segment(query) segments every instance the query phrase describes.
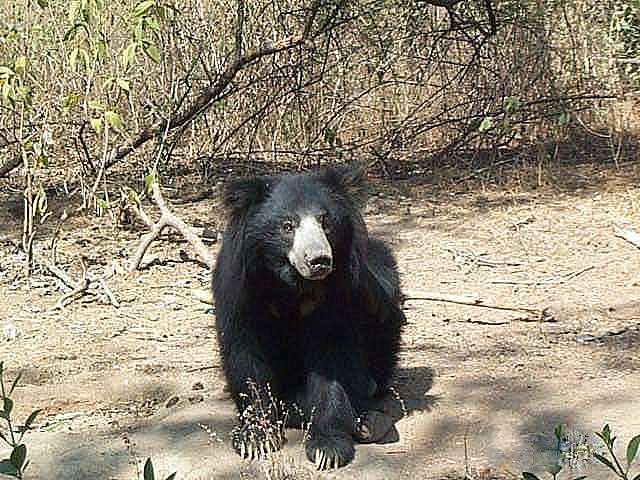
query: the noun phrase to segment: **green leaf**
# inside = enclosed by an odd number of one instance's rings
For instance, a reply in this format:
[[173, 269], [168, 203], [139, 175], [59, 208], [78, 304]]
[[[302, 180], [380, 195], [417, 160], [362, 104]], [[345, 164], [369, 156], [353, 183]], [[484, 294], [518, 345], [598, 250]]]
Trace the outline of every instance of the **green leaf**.
[[81, 0], [72, 0], [69, 4], [68, 17], [69, 21], [73, 22], [76, 18], [81, 8]]
[[123, 67], [127, 68], [126, 67], [134, 63], [135, 59], [136, 50], [138, 46], [138, 42], [131, 42], [123, 51], [121, 60]]
[[162, 59], [160, 51], [152, 44], [143, 44], [143, 48], [145, 52], [151, 59], [153, 61], [158, 64], [162, 63]]
[[177, 472], [175, 472], [173, 473], [166, 478], [165, 480], [174, 480], [176, 478]]
[[594, 457], [600, 462], [612, 470], [612, 471], [617, 472], [617, 471], [614, 465], [606, 458], [600, 454], [596, 453], [594, 453]]
[[535, 474], [528, 472], [522, 472], [522, 476], [524, 480], [539, 480], [539, 476], [538, 478]]
[[128, 199], [131, 204], [137, 206], [139, 206], [141, 203], [139, 196], [133, 189], [130, 189], [128, 193]]
[[22, 444], [15, 446], [11, 453], [10, 458], [11, 463], [17, 468], [15, 469], [21, 470], [26, 459], [27, 451], [26, 445]]
[[10, 415], [13, 408], [13, 401], [9, 398], [4, 396], [3, 401], [3, 411], [6, 416], [5, 418], [9, 418]]
[[554, 434], [557, 441], [558, 442], [562, 442], [564, 434], [562, 424], [560, 424], [556, 426], [554, 430]]
[[45, 8], [48, 6], [48, 1], [46, 0], [37, 0], [38, 5], [42, 8], [44, 9]]
[[91, 61], [88, 52], [84, 49], [80, 49], [79, 51], [81, 56], [82, 56], [85, 68], [85, 72], [89, 75], [91, 71]]
[[106, 58], [107, 54], [107, 48], [106, 43], [104, 40], [100, 40], [97, 44], [97, 57], [101, 59], [102, 59]]
[[121, 89], [126, 91], [129, 92], [130, 90], [130, 82], [128, 79], [122, 78], [118, 78], [117, 80], [116, 78], [116, 83]]
[[75, 107], [78, 103], [80, 98], [79, 95], [72, 93], [67, 96], [64, 101], [63, 108], [66, 112], [68, 112]]
[[153, 185], [158, 182], [157, 181], [157, 175], [155, 171], [151, 171], [147, 176], [146, 175], [144, 180], [145, 188], [145, 194], [149, 195], [151, 193]]
[[19, 372], [15, 379], [14, 380], [9, 390], [8, 395], [11, 395], [16, 387], [22, 376], [22, 372]]
[[94, 118], [90, 119], [90, 124], [92, 128], [95, 132], [99, 134], [102, 132], [103, 126], [103, 122], [102, 118]]
[[152, 462], [150, 458], [147, 458], [147, 459], [144, 466], [143, 475], [144, 480], [155, 480], [155, 476], [153, 467]]
[[96, 205], [97, 209], [101, 212], [108, 210], [109, 206], [109, 205], [104, 199], [96, 198]]
[[513, 113], [519, 110], [520, 108], [520, 100], [516, 97], [506, 97], [503, 102], [505, 111], [508, 114]]
[[69, 55], [69, 63], [71, 70], [75, 72], [76, 69], [77, 59], [79, 53], [79, 49], [77, 47], [73, 49]]
[[3, 459], [5, 460], [0, 461], [0, 473], [18, 478], [18, 471], [11, 461], [8, 459]]
[[640, 435], [636, 435], [638, 436], [633, 437], [628, 444], [627, 449], [626, 455], [627, 461], [627, 469], [630, 467], [635, 458], [639, 448], [640, 444]]
[[18, 56], [14, 63], [14, 67], [15, 71], [19, 73], [23, 72], [26, 66], [26, 57], [23, 55], [19, 55], [21, 56]]
[[10, 68], [5, 66], [0, 66], [0, 77], [5, 78], [9, 78], [15, 76], [15, 72]]
[[124, 129], [124, 124], [121, 119], [117, 112], [112, 111], [108, 111], [106, 112], [105, 113], [105, 117], [110, 126], [116, 130], [120, 130]]
[[491, 128], [492, 128], [493, 124], [493, 118], [490, 116], [486, 116], [482, 121], [479, 126], [479, 130], [481, 133], [485, 132]]
[[153, 0], [143, 0], [143, 1], [137, 4], [134, 8], [132, 12], [132, 15], [134, 18], [143, 16], [150, 9], [155, 5], [155, 1]]
[[13, 85], [9, 82], [4, 82], [2, 86], [2, 95], [5, 100], [10, 100], [15, 101], [15, 92], [13, 88]]
[[36, 195], [35, 201], [36, 205], [35, 204], [35, 209], [40, 216], [42, 216], [46, 213], [48, 204], [47, 203], [47, 198], [46, 193], [42, 187], [41, 189]]
[[88, 107], [93, 110], [104, 110], [105, 107], [104, 107], [102, 103], [96, 100], [89, 100], [88, 103]]
[[501, 124], [503, 124], [501, 126], [504, 133], [509, 134], [511, 131], [511, 125], [510, 120], [507, 116], [503, 117]]
[[31, 426], [40, 412], [41, 412], [41, 409], [36, 409], [38, 410], [33, 411], [26, 420], [23, 426], [25, 430], [28, 430]]
[[161, 32], [160, 31], [160, 25], [157, 18], [154, 16], [149, 16], [144, 18], [144, 23], [150, 28], [157, 33]]
[[116, 80], [112, 77], [108, 77], [103, 81], [102, 86], [104, 90], [109, 90], [114, 83], [115, 81]]
[[559, 115], [558, 119], [558, 123], [563, 126], [569, 124], [571, 119], [571, 114], [568, 112], [564, 112]]
[[597, 436], [602, 439], [606, 446], [611, 446], [613, 445], [613, 441], [611, 438], [611, 433], [610, 428], [608, 424], [606, 424], [601, 432], [596, 432]]

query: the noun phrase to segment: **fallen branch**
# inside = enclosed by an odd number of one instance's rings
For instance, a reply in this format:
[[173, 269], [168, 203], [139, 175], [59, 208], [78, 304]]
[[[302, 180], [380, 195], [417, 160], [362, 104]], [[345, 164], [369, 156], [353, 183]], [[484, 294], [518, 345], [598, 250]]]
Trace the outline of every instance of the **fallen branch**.
[[81, 297], [92, 290], [97, 290], [102, 289], [112, 305], [117, 308], [121, 305], [115, 296], [106, 284], [105, 280], [113, 275], [109, 271], [99, 278], [94, 278], [87, 270], [84, 261], [80, 258], [82, 270], [82, 276], [78, 281], [74, 281], [65, 271], [61, 269], [51, 262], [45, 262], [45, 266], [51, 273], [62, 281], [71, 290], [62, 295], [59, 299], [49, 310], [55, 310], [62, 309], [77, 298]]
[[506, 285], [534, 286], [549, 285], [557, 285], [562, 284], [586, 272], [595, 268], [592, 264], [581, 269], [564, 275], [560, 278], [541, 280], [494, 280], [490, 282], [491, 284]]
[[555, 321], [546, 308], [542, 310], [519, 306], [509, 306], [491, 303], [477, 297], [455, 295], [418, 291], [405, 291], [403, 297], [403, 301], [428, 301], [452, 303], [471, 306], [510, 311], [520, 312], [535, 316], [540, 321], [545, 321], [550, 322]]
[[632, 244], [638, 248], [640, 248], [640, 234], [632, 230], [622, 229], [614, 227], [614, 236], [621, 238]]
[[131, 273], [139, 268], [143, 257], [150, 244], [159, 236], [166, 227], [171, 227], [181, 233], [185, 239], [195, 250], [200, 259], [211, 269], [213, 269], [215, 262], [213, 257], [194, 229], [188, 225], [171, 211], [164, 199], [158, 182], [154, 181], [151, 185], [151, 198], [156, 205], [160, 212], [160, 218], [154, 223], [144, 211], [138, 202], [135, 208], [137, 213], [143, 222], [149, 227], [150, 231], [141, 237], [139, 246], [134, 254], [129, 267]]

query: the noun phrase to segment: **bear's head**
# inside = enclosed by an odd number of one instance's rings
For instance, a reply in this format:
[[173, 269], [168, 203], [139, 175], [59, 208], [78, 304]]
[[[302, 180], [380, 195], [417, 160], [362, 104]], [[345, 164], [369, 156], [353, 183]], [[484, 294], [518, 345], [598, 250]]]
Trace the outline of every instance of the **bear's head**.
[[361, 248], [366, 242], [366, 231], [358, 206], [363, 189], [364, 177], [360, 169], [348, 167], [344, 168], [329, 168], [315, 172], [274, 176], [265, 176], [233, 181], [227, 186], [224, 196], [224, 203], [230, 215], [230, 221], [224, 242], [237, 242], [235, 250], [246, 262], [246, 273], [250, 276], [265, 270], [282, 282], [293, 287], [299, 287], [302, 283], [323, 281], [338, 271], [348, 276], [358, 262]]

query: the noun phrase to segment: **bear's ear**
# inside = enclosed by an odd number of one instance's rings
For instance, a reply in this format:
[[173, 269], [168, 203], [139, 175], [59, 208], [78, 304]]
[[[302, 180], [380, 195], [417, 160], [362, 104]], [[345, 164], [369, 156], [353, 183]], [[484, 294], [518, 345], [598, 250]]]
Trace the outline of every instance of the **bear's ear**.
[[238, 179], [232, 181], [225, 186], [223, 194], [223, 203], [227, 211], [232, 214], [237, 214], [247, 211], [251, 206], [256, 205], [263, 201], [266, 197], [271, 187], [272, 179], [268, 177], [254, 177], [256, 178]]
[[360, 164], [352, 164], [335, 167], [331, 167], [327, 168], [321, 173], [323, 181], [333, 190], [349, 196], [354, 202], [363, 203], [366, 199], [366, 178], [365, 169]]

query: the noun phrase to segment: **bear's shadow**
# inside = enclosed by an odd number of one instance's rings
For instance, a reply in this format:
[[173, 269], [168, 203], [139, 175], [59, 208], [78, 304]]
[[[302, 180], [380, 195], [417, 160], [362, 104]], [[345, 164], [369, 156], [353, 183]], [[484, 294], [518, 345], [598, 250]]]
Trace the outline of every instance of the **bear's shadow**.
[[429, 367], [397, 368], [391, 383], [395, 389], [399, 398], [404, 404], [405, 414], [410, 414], [416, 412], [431, 411], [436, 406], [438, 398], [434, 395], [428, 393], [432, 388], [435, 375], [435, 371]]
[[433, 369], [426, 367], [414, 367], [410, 368], [401, 368], [396, 371], [391, 383], [391, 392], [382, 399], [380, 403], [363, 417], [361, 421], [369, 439], [377, 443], [396, 443], [399, 439], [399, 433], [396, 427], [397, 422], [406, 416], [416, 412], [431, 411], [437, 403], [437, 397], [428, 393], [432, 386], [435, 373]]

